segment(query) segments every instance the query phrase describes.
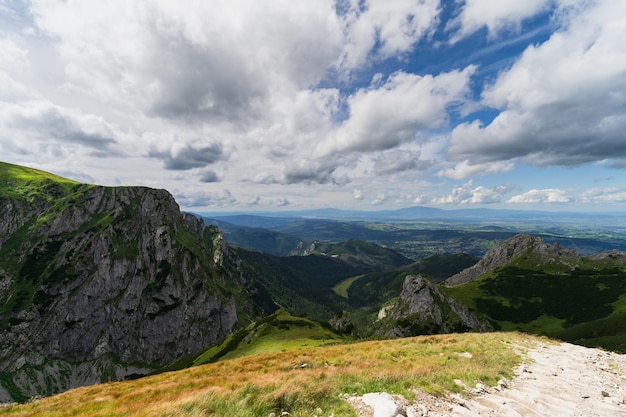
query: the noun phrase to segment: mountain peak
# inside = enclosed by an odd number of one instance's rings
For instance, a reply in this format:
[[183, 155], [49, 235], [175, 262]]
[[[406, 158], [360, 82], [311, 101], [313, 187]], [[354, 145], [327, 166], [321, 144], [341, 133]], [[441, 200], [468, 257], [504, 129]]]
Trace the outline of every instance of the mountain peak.
[[543, 238], [527, 234], [518, 234], [497, 244], [485, 254], [483, 258], [475, 265], [456, 274], [445, 281], [445, 286], [456, 286], [471, 281], [488, 272], [498, 267], [506, 264], [523, 255], [532, 253], [543, 259], [547, 259], [562, 258], [577, 261], [580, 257], [577, 252], [562, 247], [557, 244], [548, 245]]

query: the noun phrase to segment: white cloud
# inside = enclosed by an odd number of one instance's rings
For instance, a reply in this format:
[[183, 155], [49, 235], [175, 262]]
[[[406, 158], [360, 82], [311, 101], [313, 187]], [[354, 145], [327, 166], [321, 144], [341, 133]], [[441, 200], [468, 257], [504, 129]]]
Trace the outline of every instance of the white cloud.
[[464, 0], [460, 14], [453, 20], [448, 23], [448, 29], [456, 30], [452, 38], [453, 42], [470, 35], [483, 27], [487, 28], [490, 37], [495, 37], [501, 30], [512, 28], [518, 30], [523, 20], [532, 16], [551, 5], [554, 0], [510, 0], [504, 1], [482, 0]]
[[[466, 183], [458, 187], [454, 187], [449, 194], [433, 198], [430, 201], [431, 204], [439, 205], [450, 204], [458, 205], [459, 204], [489, 204], [502, 202], [503, 195], [509, 192], [509, 189], [505, 186], [488, 187], [480, 186], [473, 187], [473, 181], [471, 180]], [[419, 202], [423, 202], [423, 198], [420, 198]]]
[[626, 189], [618, 187], [612, 187], [608, 188], [596, 188], [587, 190], [583, 192], [579, 200], [584, 203], [599, 204], [605, 205], [606, 204], [617, 204], [626, 202]]
[[317, 147], [316, 155], [323, 156], [337, 152], [354, 151], [369, 151], [390, 149], [414, 138], [419, 130], [443, 127], [448, 121], [450, 107], [464, 100], [469, 92], [468, 80], [475, 70], [475, 66], [469, 66], [461, 71], [456, 70], [434, 76], [430, 75], [424, 76], [400, 72], [391, 75], [383, 85], [360, 90], [348, 98], [350, 116], [340, 128]]
[[239, 204], [237, 200], [230, 190], [226, 189], [208, 191], [206, 190], [192, 192], [178, 191], [174, 191], [173, 193], [178, 203], [184, 207], [193, 208], [209, 208], [207, 207], [217, 208], [233, 206], [238, 206]]
[[358, 200], [362, 200], [364, 198], [363, 194], [360, 190], [356, 189], [353, 190], [353, 195], [354, 199]]
[[357, 67], [365, 63], [368, 58], [385, 58], [409, 51], [422, 38], [429, 35], [437, 23], [440, 11], [439, 0], [368, 0], [364, 1], [356, 0], [348, 0], [349, 4], [343, 15], [347, 40], [341, 64], [342, 68], [349, 69]]
[[483, 105], [503, 110], [489, 125], [484, 126], [478, 121], [462, 124], [452, 131], [448, 155], [457, 160], [469, 160], [474, 164], [490, 161], [504, 161], [519, 157], [526, 163], [542, 166], [553, 165], [573, 166], [595, 161], [626, 156], [626, 143], [623, 139], [623, 133], [626, 128], [625, 97], [626, 85], [626, 29], [626, 2], [586, 2], [586, 8], [568, 9], [562, 31], [556, 32], [543, 44], [529, 47], [510, 69], [500, 74], [496, 81], [483, 92]]
[[378, 206], [384, 203], [387, 199], [386, 195], [383, 193], [379, 193], [373, 201], [372, 199], [371, 205], [374, 206]]
[[477, 174], [496, 173], [501, 173], [510, 171], [514, 168], [514, 164], [511, 162], [494, 162], [478, 164], [471, 164], [467, 159], [455, 165], [454, 167], [441, 170], [438, 174], [440, 176], [455, 179], [463, 179]]
[[568, 196], [565, 191], [557, 189], [532, 189], [522, 194], [511, 197], [506, 203], [523, 204], [555, 203], [566, 203], [572, 201], [572, 198]]
[[274, 204], [278, 207], [283, 207], [291, 205], [291, 203], [287, 198], [281, 197], [283, 198], [278, 198], [274, 200]]

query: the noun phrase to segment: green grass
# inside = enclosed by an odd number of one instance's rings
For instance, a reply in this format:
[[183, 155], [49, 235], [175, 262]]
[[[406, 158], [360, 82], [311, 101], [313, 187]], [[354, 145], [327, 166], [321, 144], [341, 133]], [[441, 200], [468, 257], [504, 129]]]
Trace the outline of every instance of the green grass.
[[48, 201], [52, 201], [57, 198], [68, 194], [77, 186], [81, 183], [49, 173], [34, 169], [2, 162], [0, 162], [0, 198], [1, 196], [26, 200], [30, 202], [38, 199], [42, 199]]
[[223, 340], [200, 354], [189, 356], [168, 366], [163, 370], [174, 370], [189, 366], [196, 366], [221, 360], [253, 355], [271, 353], [347, 342], [352, 341], [315, 321], [306, 318], [290, 316], [287, 312], [281, 310], [269, 316], [252, 323], [245, 328], [228, 336]]
[[[542, 269], [528, 269], [517, 266], [509, 266], [495, 270], [472, 282], [451, 288], [441, 288], [445, 293], [469, 307], [480, 316], [491, 320], [501, 330], [516, 330], [559, 338], [563, 340], [589, 346], [597, 346], [626, 353], [626, 272], [624, 268], [613, 265], [595, 264], [587, 259], [580, 263], [585, 267], [571, 269], [567, 272], [547, 272]], [[552, 271], [562, 269], [561, 264]], [[516, 265], [524, 265], [520, 261]]]
[[[531, 337], [515, 333], [491, 333], [487, 334], [455, 334], [315, 347], [262, 354], [220, 361], [175, 372], [169, 372], [136, 380], [81, 388], [27, 404], [0, 408], [0, 415], [20, 417], [33, 416], [59, 417], [64, 416], [169, 416], [173, 417], [204, 416], [266, 416], [273, 412], [279, 415], [284, 411], [295, 417], [313, 416], [319, 406], [322, 410], [322, 415], [357, 416], [350, 405], [341, 398], [341, 394], [360, 395], [370, 392], [384, 391], [411, 399], [416, 388], [437, 395], [462, 391], [454, 380], [459, 379], [471, 387], [479, 382], [488, 385], [495, 385], [499, 379], [512, 377], [513, 371], [523, 358], [515, 351], [528, 343]], [[459, 354], [464, 352], [472, 353], [471, 359]]]
[[361, 278], [365, 276], [366, 275], [360, 275], [352, 277], [351, 277], [344, 280], [335, 285], [332, 289], [338, 295], [345, 298], [349, 298], [348, 291], [351, 285], [356, 281]]

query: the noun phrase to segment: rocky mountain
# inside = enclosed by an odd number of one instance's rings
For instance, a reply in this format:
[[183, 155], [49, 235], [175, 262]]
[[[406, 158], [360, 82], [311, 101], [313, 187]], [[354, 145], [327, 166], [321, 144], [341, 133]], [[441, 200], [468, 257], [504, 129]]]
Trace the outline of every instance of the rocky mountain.
[[402, 291], [398, 299], [392, 306], [382, 309], [379, 315], [382, 325], [377, 332], [387, 337], [404, 337], [417, 335], [474, 331], [486, 331], [491, 330], [491, 326], [485, 321], [479, 320], [469, 309], [453, 299], [445, 295], [431, 282], [419, 275], [407, 275], [404, 281]]
[[568, 265], [575, 265], [580, 258], [577, 252], [562, 247], [557, 244], [550, 245], [546, 244], [542, 238], [527, 234], [518, 234], [497, 244], [485, 254], [483, 258], [475, 265], [460, 272], [445, 280], [444, 284], [447, 286], [453, 286], [462, 284], [471, 281], [484, 274], [508, 263], [512, 260], [523, 255], [535, 255], [559, 263], [564, 263]]
[[204, 349], [229, 334], [241, 320], [266, 313], [254, 305], [252, 293], [259, 292], [238, 269], [238, 262], [216, 227], [205, 227], [202, 221], [191, 215], [182, 213], [173, 197], [165, 191], [139, 187], [105, 187], [81, 184], [32, 169], [0, 162], [0, 401], [28, 399], [32, 395], [45, 395], [73, 387], [146, 373], [185, 355]]
[[495, 329], [521, 331], [553, 337], [566, 341], [593, 347], [599, 347], [626, 353], [626, 253], [611, 250], [588, 256], [581, 256], [575, 251], [555, 245], [548, 245], [540, 238], [523, 234], [501, 242], [495, 246], [475, 265], [449, 278], [440, 289], [443, 293], [463, 303], [480, 318], [487, 319]]

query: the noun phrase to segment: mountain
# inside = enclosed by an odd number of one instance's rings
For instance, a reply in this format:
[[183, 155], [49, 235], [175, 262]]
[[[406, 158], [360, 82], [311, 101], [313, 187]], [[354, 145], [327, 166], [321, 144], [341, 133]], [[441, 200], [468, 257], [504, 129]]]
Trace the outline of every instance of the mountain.
[[200, 213], [204, 216], [239, 225], [266, 228], [273, 228], [281, 224], [288, 224], [290, 219], [329, 220], [345, 222], [360, 222], [364, 221], [387, 222], [414, 222], [418, 221], [435, 222], [470, 222], [475, 224], [484, 222], [508, 224], [521, 222], [548, 225], [582, 224], [625, 228], [626, 224], [622, 212], [567, 212], [532, 210], [493, 209], [483, 208], [461, 209], [444, 209], [421, 206], [414, 206], [393, 210], [370, 210], [366, 211], [334, 209], [330, 208], [303, 210], [291, 210], [272, 212], [246, 212]]
[[253, 293], [263, 293], [237, 269], [238, 260], [215, 227], [206, 227], [197, 217], [181, 212], [173, 197], [165, 191], [139, 187], [105, 187], [82, 184], [36, 170], [0, 162], [0, 272], [0, 401], [23, 400], [35, 395], [45, 395], [83, 385], [124, 378], [130, 375], [145, 374], [174, 360], [211, 345], [254, 317], [265, 315], [276, 308], [267, 301], [268, 312], [253, 301]]
[[569, 249], [547, 244], [539, 237], [522, 234], [501, 242], [495, 246], [475, 265], [446, 280], [440, 288], [446, 295], [455, 299], [469, 308], [480, 318], [489, 320], [495, 329], [518, 330], [557, 338], [582, 345], [594, 347], [598, 346], [615, 351], [626, 352], [626, 253], [612, 250], [585, 257]]
[[580, 260], [580, 256], [574, 251], [562, 247], [557, 244], [548, 245], [541, 237], [524, 234], [519, 234], [497, 245], [486, 253], [482, 259], [476, 264], [456, 274], [445, 281], [445, 285], [450, 286], [458, 285], [471, 281], [484, 274], [510, 262], [514, 259], [518, 258], [523, 255], [540, 257], [545, 261], [572, 266]]
[[479, 331], [483, 332], [492, 330], [491, 326], [485, 321], [479, 320], [469, 309], [453, 299], [444, 295], [436, 286], [426, 279], [419, 275], [407, 275], [404, 281], [402, 290], [398, 299], [394, 304], [381, 310], [380, 318], [380, 326], [376, 332], [387, 337], [403, 337], [427, 334], [454, 333], [473, 331]]

